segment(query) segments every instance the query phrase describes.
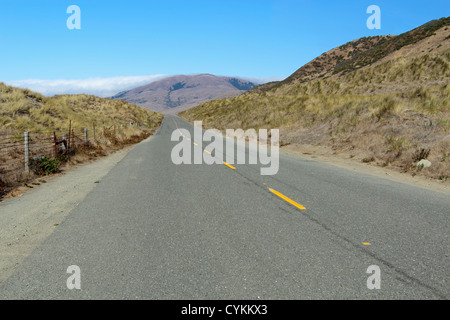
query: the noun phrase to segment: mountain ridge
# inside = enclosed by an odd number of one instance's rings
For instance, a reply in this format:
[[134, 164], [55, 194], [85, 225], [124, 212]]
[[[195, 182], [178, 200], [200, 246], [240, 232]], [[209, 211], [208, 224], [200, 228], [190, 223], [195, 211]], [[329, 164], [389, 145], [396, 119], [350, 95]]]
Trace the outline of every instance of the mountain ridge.
[[237, 77], [216, 76], [211, 74], [200, 74], [196, 75], [178, 75], [165, 78], [133, 89], [120, 92], [110, 98], [113, 100], [120, 99], [146, 108], [152, 111], [172, 114], [183, 111], [211, 100], [237, 96], [252, 88], [256, 87], [257, 84]]
[[450, 25], [450, 17], [443, 17], [443, 18], [432, 20], [416, 28], [398, 35], [369, 36], [353, 40], [330, 50], [305, 64], [284, 80], [267, 83], [250, 90], [249, 93], [256, 92], [264, 92], [283, 85], [294, 82], [305, 82], [317, 79], [331, 77], [338, 77], [345, 74], [371, 65], [397, 51], [407, 46], [414, 44], [435, 34], [437, 30]]

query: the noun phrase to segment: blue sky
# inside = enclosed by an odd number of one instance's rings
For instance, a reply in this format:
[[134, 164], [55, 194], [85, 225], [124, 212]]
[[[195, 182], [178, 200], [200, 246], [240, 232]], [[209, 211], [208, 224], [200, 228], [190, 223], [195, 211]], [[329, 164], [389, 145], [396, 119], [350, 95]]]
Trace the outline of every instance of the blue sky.
[[[263, 79], [285, 78], [304, 64], [326, 51], [360, 37], [382, 34], [400, 34], [433, 19], [449, 16], [450, 4], [449, 0], [395, 1], [369, 0], [196, 0], [0, 0], [0, 81], [8, 83], [17, 80], [37, 79], [42, 80], [69, 80], [114, 78], [143, 76], [205, 73]], [[365, 24], [370, 15], [365, 12], [369, 5], [378, 5], [381, 9], [381, 30], [369, 30]], [[69, 30], [65, 23], [70, 16], [66, 11], [71, 4], [81, 8], [81, 30]], [[144, 81], [148, 78], [138, 78]]]

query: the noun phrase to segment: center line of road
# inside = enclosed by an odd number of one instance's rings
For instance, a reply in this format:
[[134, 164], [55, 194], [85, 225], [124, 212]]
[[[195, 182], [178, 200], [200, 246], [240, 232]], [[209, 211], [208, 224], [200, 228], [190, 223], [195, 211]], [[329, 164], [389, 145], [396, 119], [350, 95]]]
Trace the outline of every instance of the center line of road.
[[236, 168], [229, 164], [225, 162], [224, 161], [224, 165], [225, 165], [234, 170], [236, 170]]
[[270, 191], [287, 202], [295, 206], [301, 210], [306, 210], [306, 208], [294, 201], [284, 195], [273, 189], [269, 188], [268, 187], [269, 191]]
[[[271, 192], [287, 202], [291, 204], [301, 210], [306, 210], [306, 208], [300, 204], [287, 197], [274, 189], [268, 188], [270, 191]], [[235, 170], [237, 169], [233, 166], [225, 162], [222, 163], [227, 166], [233, 170]], [[177, 128], [181, 135], [183, 135], [176, 122], [175, 120], [174, 122]], [[211, 152], [205, 149], [204, 152], [211, 154]], [[199, 146], [196, 142], [192, 141], [193, 144], [197, 146]], [[187, 138], [190, 142], [192, 140], [188, 138]], [[266, 185], [265, 182], [264, 185]]]
[[[234, 170], [235, 170], [237, 169], [233, 166], [225, 162], [223, 162], [223, 164]], [[181, 135], [184, 136], [178, 126], [175, 120], [173, 120], [173, 121]], [[187, 140], [192, 141], [193, 144], [197, 146], [199, 146], [199, 144], [191, 140], [190, 138], [186, 137]], [[211, 152], [205, 149], [204, 152], [209, 153], [207, 154], [211, 154]]]

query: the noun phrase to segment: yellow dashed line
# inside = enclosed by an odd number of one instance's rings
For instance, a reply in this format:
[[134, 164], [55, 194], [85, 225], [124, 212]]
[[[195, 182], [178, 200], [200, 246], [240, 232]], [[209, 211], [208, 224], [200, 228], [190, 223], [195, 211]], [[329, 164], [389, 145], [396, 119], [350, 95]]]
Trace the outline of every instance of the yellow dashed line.
[[236, 168], [225, 162], [224, 161], [224, 165], [225, 165], [234, 170], [236, 170]]
[[292, 200], [275, 190], [270, 188], [269, 189], [270, 191], [279, 197], [291, 204], [295, 206], [301, 210], [306, 210], [306, 208]]
[[[270, 188], [268, 188], [270, 191], [271, 192], [287, 202], [293, 205], [299, 209], [302, 210], [306, 210], [306, 208], [294, 201], [275, 190]], [[233, 166], [225, 162], [222, 163], [235, 171], [237, 169]], [[184, 136], [178, 126], [175, 120], [174, 121], [174, 122], [178, 130], [182, 136]], [[363, 242], [364, 245], [371, 245], [371, 244], [367, 242]], [[205, 149], [204, 152], [211, 154], [211, 152]], [[196, 142], [193, 142], [194, 145], [199, 146]], [[186, 138], [190, 141], [192, 140], [190, 138]], [[263, 184], [266, 185], [266, 183]]]
[[361, 244], [368, 246], [370, 246], [372, 244], [368, 242], [364, 242]]

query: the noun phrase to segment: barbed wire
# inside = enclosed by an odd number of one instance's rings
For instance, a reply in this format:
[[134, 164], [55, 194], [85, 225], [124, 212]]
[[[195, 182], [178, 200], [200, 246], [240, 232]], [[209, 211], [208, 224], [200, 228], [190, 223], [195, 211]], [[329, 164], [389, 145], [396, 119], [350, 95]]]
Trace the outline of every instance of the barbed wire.
[[0, 146], [0, 150], [8, 149], [12, 148], [10, 149], [20, 148], [18, 147], [23, 147], [23, 144], [19, 145], [12, 145], [4, 146]]
[[0, 144], [3, 144], [13, 142], [23, 142], [23, 138], [19, 139], [15, 138], [13, 139], [2, 139], [0, 142]]
[[23, 141], [4, 141], [0, 143], [0, 146], [15, 144], [23, 143]]
[[[0, 184], [6, 181], [15, 181], [16, 177], [21, 177], [25, 170], [25, 159], [26, 151], [28, 151], [28, 160], [41, 155], [51, 157], [55, 157], [55, 152], [59, 154], [60, 150], [60, 146], [63, 141], [63, 137], [65, 137], [65, 143], [66, 151], [83, 146], [90, 141], [96, 144], [100, 143], [105, 139], [110, 139], [123, 133], [126, 128], [119, 124], [115, 124], [108, 126], [104, 124], [102, 125], [93, 125], [87, 127], [87, 137], [85, 127], [70, 127], [69, 133], [69, 126], [65, 129], [48, 130], [36, 132], [27, 131], [23, 132], [19, 132], [16, 130], [6, 130], [0, 129]], [[25, 141], [25, 132], [28, 132], [28, 142]], [[23, 177], [18, 179], [22, 182]]]

